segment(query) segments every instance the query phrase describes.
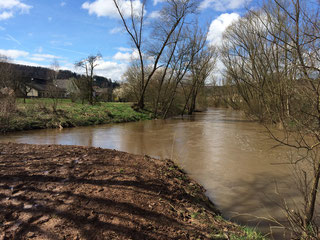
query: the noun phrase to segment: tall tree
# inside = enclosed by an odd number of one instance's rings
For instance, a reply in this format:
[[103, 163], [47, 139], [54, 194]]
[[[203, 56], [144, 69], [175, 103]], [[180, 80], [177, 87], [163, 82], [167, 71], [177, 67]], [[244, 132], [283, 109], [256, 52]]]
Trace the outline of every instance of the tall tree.
[[[195, 12], [197, 6], [195, 0], [171, 0], [165, 1], [162, 9], [160, 12], [160, 18], [164, 21], [162, 26], [163, 30], [161, 36], [161, 38], [155, 39], [150, 36], [146, 36], [148, 32], [153, 32], [146, 28], [145, 19], [146, 18], [145, 14], [146, 0], [137, 5], [137, 1], [130, 0], [130, 14], [127, 16], [121, 0], [113, 0], [120, 16], [124, 27], [138, 53], [141, 72], [140, 84], [140, 90], [138, 103], [138, 107], [142, 109], [145, 107], [145, 103], [144, 99], [146, 90], [152, 77], [158, 68], [161, 61], [161, 58], [165, 50], [171, 43], [172, 37], [177, 30], [185, 23], [184, 19], [191, 13]], [[156, 47], [151, 56], [146, 52], [146, 47], [147, 37], [149, 41], [156, 40], [151, 45]], [[152, 65], [150, 72], [146, 73], [146, 68], [144, 67]], [[152, 27], [152, 24], [148, 25]]]
[[93, 105], [94, 101], [94, 97], [93, 93], [94, 93], [93, 87], [94, 75], [94, 69], [98, 66], [98, 62], [102, 57], [102, 55], [98, 53], [99, 54], [94, 55], [90, 55], [86, 58], [79, 61], [75, 63], [75, 66], [78, 67], [83, 68], [85, 71], [86, 80], [87, 84], [88, 97], [88, 101], [90, 105]]
[[53, 83], [48, 85], [48, 90], [51, 98], [53, 102], [52, 101], [52, 106], [53, 112], [55, 112], [56, 113], [58, 102], [59, 97], [61, 97], [59, 92], [58, 90], [57, 79], [59, 72], [60, 67], [59, 63], [57, 59], [53, 59], [51, 64], [50, 67], [51, 71], [49, 73], [49, 79]]
[[217, 52], [216, 47], [210, 45], [207, 41], [207, 37], [208, 31], [203, 32], [197, 28], [193, 33], [191, 40], [191, 50], [192, 48], [190, 59], [190, 72], [188, 81], [186, 81], [186, 87], [183, 86], [183, 82], [181, 83], [185, 93], [185, 105], [182, 111], [182, 116], [188, 106], [188, 114], [191, 115], [195, 111], [196, 107], [196, 102], [199, 92], [204, 86], [206, 81], [215, 68], [217, 56]]
[[49, 77], [49, 79], [53, 81], [54, 85], [55, 83], [55, 82], [58, 78], [59, 73], [60, 69], [60, 65], [57, 59], [55, 59], [57, 58], [53, 59], [50, 65], [50, 69], [51, 71]]

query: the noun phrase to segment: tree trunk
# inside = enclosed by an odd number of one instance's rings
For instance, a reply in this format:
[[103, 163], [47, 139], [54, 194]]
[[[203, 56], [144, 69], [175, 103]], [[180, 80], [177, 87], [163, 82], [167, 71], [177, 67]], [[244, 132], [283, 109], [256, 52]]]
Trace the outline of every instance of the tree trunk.
[[140, 97], [140, 100], [139, 98], [138, 104], [137, 104], [140, 109], [144, 109], [145, 106], [144, 101], [144, 95], [143, 93]]
[[313, 179], [312, 187], [310, 192], [309, 195], [307, 203], [305, 216], [304, 223], [304, 228], [307, 229], [312, 225], [312, 223], [314, 215], [315, 207], [318, 192], [320, 173], [320, 160], [319, 160], [315, 170], [315, 173]]
[[191, 100], [190, 107], [188, 111], [188, 115], [192, 115], [192, 114], [195, 110], [196, 100], [196, 96], [197, 95], [193, 94]]

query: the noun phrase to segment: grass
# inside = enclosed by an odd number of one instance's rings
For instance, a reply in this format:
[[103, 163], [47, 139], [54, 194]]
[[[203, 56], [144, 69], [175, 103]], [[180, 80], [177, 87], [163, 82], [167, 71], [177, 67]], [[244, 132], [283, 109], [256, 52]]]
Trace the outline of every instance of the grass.
[[56, 128], [94, 125], [101, 124], [112, 123], [127, 122], [151, 119], [153, 117], [147, 112], [137, 112], [132, 109], [130, 103], [101, 102], [94, 105], [82, 104], [78, 102], [73, 102], [69, 99], [59, 99], [56, 109], [54, 109], [54, 99], [44, 99], [27, 99], [25, 104], [22, 99], [17, 99], [17, 110], [10, 115], [9, 121], [5, 124], [0, 125], [0, 132], [14, 131], [34, 129]]
[[215, 221], [211, 222], [213, 221], [208, 220], [205, 212], [201, 213], [197, 212], [195, 212], [191, 214], [191, 218], [193, 219], [197, 219], [204, 223], [210, 224], [209, 226], [212, 230], [211, 234], [210, 235], [210, 239], [217, 240], [228, 240], [226, 239], [233, 240], [267, 240], [270, 238], [268, 238], [258, 231], [256, 229], [244, 226], [241, 226], [231, 222], [218, 215], [216, 216], [215, 217]]
[[264, 237], [261, 233], [256, 231], [255, 229], [247, 227], [241, 227], [241, 229], [244, 234], [244, 236], [241, 236], [231, 235], [230, 240], [265, 240], [268, 239]]
[[239, 226], [238, 230], [232, 230], [235, 232], [230, 234], [230, 232], [224, 232], [212, 233], [211, 238], [212, 239], [221, 239], [240, 240], [269, 240], [266, 237], [256, 230], [248, 227], [243, 227]]

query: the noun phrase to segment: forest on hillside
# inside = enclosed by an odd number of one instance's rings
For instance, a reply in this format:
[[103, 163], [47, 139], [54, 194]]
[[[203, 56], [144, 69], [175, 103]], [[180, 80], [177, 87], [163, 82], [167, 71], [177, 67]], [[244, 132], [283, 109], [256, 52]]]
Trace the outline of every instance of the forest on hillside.
[[[11, 83], [11, 85], [15, 85], [14, 81], [15, 82], [19, 81], [26, 81], [32, 78], [36, 78], [48, 80], [51, 80], [55, 74], [53, 69], [41, 67], [23, 65], [10, 63], [6, 61], [0, 61], [0, 70], [5, 76], [1, 77], [4, 79], [5, 77], [7, 82]], [[102, 76], [94, 76], [95, 80], [97, 86], [105, 88], [111, 87], [114, 88], [120, 85], [116, 81], [112, 81], [111, 78], [107, 78]], [[79, 74], [68, 70], [59, 70], [54, 78], [59, 79], [68, 79], [73, 78], [78, 79], [83, 76]], [[1, 81], [0, 86], [4, 85], [3, 81]], [[16, 87], [12, 87], [13, 89]]]

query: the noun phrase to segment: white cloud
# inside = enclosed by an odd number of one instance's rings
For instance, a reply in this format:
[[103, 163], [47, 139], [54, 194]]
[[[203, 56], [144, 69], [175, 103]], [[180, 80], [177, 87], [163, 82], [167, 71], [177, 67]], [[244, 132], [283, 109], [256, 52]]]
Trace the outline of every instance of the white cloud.
[[60, 5], [62, 7], [64, 7], [66, 4], [66, 2], [61, 2]]
[[[227, 27], [231, 25], [234, 21], [237, 21], [240, 17], [240, 15], [236, 13], [224, 13], [226, 14], [221, 14], [221, 15], [211, 22], [207, 39], [211, 45], [221, 46], [223, 40], [222, 38], [223, 34]], [[220, 59], [217, 59], [216, 67], [216, 71], [214, 71], [211, 75], [212, 79], [216, 80], [218, 84], [221, 84], [222, 78], [222, 72], [224, 71], [225, 67], [223, 63], [222, 63]]]
[[[15, 60], [14, 63], [22, 65], [31, 66], [39, 67], [50, 68], [51, 63], [50, 62], [45, 64], [34, 62], [33, 62], [26, 60]], [[64, 64], [61, 64], [60, 67], [61, 70], [65, 70], [76, 71], [76, 70], [73, 63], [64, 62]], [[62, 63], [64, 61], [59, 61], [59, 63]]]
[[[114, 4], [113, 0], [97, 0], [91, 3], [89, 2], [88, 1], [82, 4], [82, 8], [88, 10], [88, 11], [90, 15], [94, 14], [98, 16], [99, 17], [103, 17], [118, 18], [120, 17], [116, 8]], [[119, 4], [123, 13], [124, 17], [129, 17], [131, 12], [131, 1], [127, 0], [119, 0]], [[134, 12], [135, 14], [139, 14], [141, 12], [142, 4], [139, 0], [134, 0], [132, 1]]]
[[226, 13], [224, 14], [222, 14], [217, 18], [211, 22], [207, 39], [212, 45], [220, 45], [222, 42], [222, 37], [223, 33], [226, 29], [229, 26], [235, 21], [237, 21], [240, 17], [240, 15], [236, 13], [229, 13], [231, 14]]
[[0, 0], [0, 9], [18, 9], [23, 12], [27, 12], [33, 7], [21, 2], [20, 0]]
[[115, 62], [109, 61], [105, 61], [101, 60], [100, 62], [99, 60], [99, 64], [96, 68], [96, 70], [95, 74], [110, 78], [113, 80], [121, 80], [122, 78], [122, 76], [126, 70], [128, 66], [127, 64], [122, 63], [120, 64]]
[[30, 60], [40, 62], [47, 60], [45, 58], [37, 57], [30, 57]]
[[216, 10], [217, 11], [221, 11], [232, 10], [243, 7], [247, 4], [251, 2], [251, 0], [203, 0], [199, 8], [201, 10], [208, 8], [212, 8]]
[[25, 51], [19, 50], [15, 50], [11, 49], [7, 50], [3, 49], [0, 49], [0, 55], [4, 55], [8, 57], [14, 61], [15, 62], [21, 62], [25, 61], [25, 62], [29, 60], [33, 61], [44, 62], [52, 61], [54, 59], [61, 59], [61, 57], [49, 54], [42, 54], [41, 52], [43, 51], [42, 47], [39, 47], [36, 51], [41, 53], [35, 53], [31, 55], [30, 53]]
[[[112, 61], [105, 61], [102, 59], [97, 62], [98, 64], [94, 70], [94, 74], [96, 75], [103, 76], [109, 78], [110, 78], [113, 80], [122, 80], [122, 77], [128, 66], [126, 63], [119, 63]], [[74, 68], [71, 70], [74, 71], [80, 74], [84, 74], [84, 73], [83, 69], [79, 68], [75, 68], [73, 64], [73, 66], [70, 65], [70, 68]]]
[[164, 0], [154, 0], [153, 3], [154, 6], [158, 4], [159, 3], [166, 1]]
[[160, 11], [154, 11], [150, 13], [149, 17], [152, 18], [159, 18], [160, 16]]
[[0, 20], [4, 20], [13, 17], [15, 12], [19, 12], [21, 14], [25, 13], [29, 13], [29, 10], [33, 7], [31, 6], [23, 3], [19, 0], [0, 0]]
[[0, 55], [4, 55], [10, 58], [15, 59], [21, 57], [26, 57], [30, 54], [28, 52], [19, 50], [8, 50], [0, 49]]
[[5, 20], [10, 18], [13, 17], [13, 12], [9, 12], [5, 11], [1, 13], [0, 16], [0, 20]]
[[118, 47], [117, 49], [122, 52], [129, 52], [134, 50], [130, 48], [121, 47]]
[[[51, 64], [50, 63], [44, 64], [42, 64], [34, 62], [23, 60], [16, 60], [12, 62], [14, 62], [14, 63], [22, 65], [31, 66], [40, 67], [49, 68], [52, 66], [50, 66]], [[64, 64], [66, 65], [60, 65], [60, 69], [62, 70], [66, 70], [75, 71], [74, 66], [74, 64], [68, 63]]]
[[120, 27], [116, 27], [112, 29], [108, 32], [111, 34], [115, 34], [121, 32], [122, 32], [123, 29]]
[[32, 55], [36, 57], [51, 58], [60, 58], [62, 57], [54, 56], [56, 55], [46, 54], [34, 54]]
[[18, 60], [14, 60], [16, 61], [12, 61], [17, 64], [29, 66], [42, 67], [47, 67], [49, 66], [38, 64], [40, 63], [29, 62], [31, 61]]
[[118, 52], [113, 56], [114, 61], [115, 60], [120, 61], [132, 61], [130, 60], [138, 59], [139, 57], [137, 50], [135, 50], [131, 52], [124, 52], [126, 53]]
[[[33, 62], [26, 60], [15, 60], [14, 63], [23, 65], [39, 67], [49, 68], [51, 67], [51, 63], [49, 62], [45, 63], [41, 63]], [[59, 69], [64, 70], [76, 71], [77, 69], [74, 68], [74, 64], [72, 63], [67, 62], [63, 61], [59, 61], [59, 63], [62, 63], [59, 68]]]
[[[219, 46], [221, 45], [223, 41], [222, 37], [224, 32], [227, 28], [229, 26], [234, 22], [240, 19], [240, 15], [236, 13], [224, 13], [226, 14], [222, 14], [216, 18], [216, 19], [211, 22], [207, 39], [210, 44], [212, 45]], [[217, 59], [216, 67], [216, 71], [215, 71], [211, 74], [212, 78], [216, 80], [218, 84], [221, 84], [222, 78], [222, 72], [224, 71], [225, 67], [223, 63], [222, 63], [220, 59]]]
[[61, 57], [49, 54], [33, 54], [31, 58], [30, 56], [30, 60], [37, 61], [49, 61], [54, 59], [58, 59], [61, 58]]
[[130, 61], [131, 57], [131, 54], [127, 52], [126, 53], [118, 52], [113, 56], [113, 59], [121, 61]]

